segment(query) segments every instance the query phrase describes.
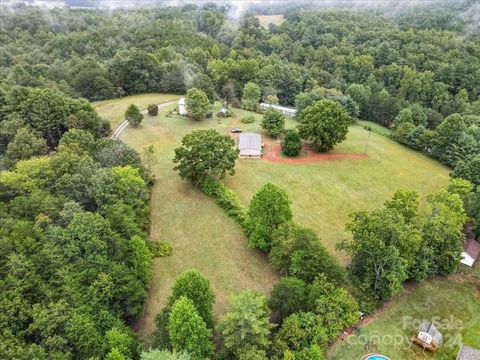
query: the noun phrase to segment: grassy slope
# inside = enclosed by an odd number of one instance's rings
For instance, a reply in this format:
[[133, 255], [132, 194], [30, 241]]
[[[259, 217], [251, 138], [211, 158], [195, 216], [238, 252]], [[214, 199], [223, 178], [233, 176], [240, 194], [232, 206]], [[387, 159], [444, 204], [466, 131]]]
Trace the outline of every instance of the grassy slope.
[[172, 100], [178, 99], [181, 96], [173, 94], [148, 93], [146, 94], [142, 94], [125, 97], [124, 98], [107, 100], [95, 102], [93, 103], [97, 111], [100, 116], [109, 120], [113, 131], [118, 125], [124, 121], [124, 114], [130, 104], [134, 104], [138, 106], [140, 110], [145, 110], [150, 103], [158, 104]]
[[[365, 352], [364, 345], [366, 340], [374, 340], [377, 345], [373, 350], [396, 360], [427, 359], [440, 359], [443, 351], [455, 355], [461, 343], [480, 349], [480, 264], [477, 264], [477, 268], [473, 270], [462, 267], [462, 273], [448, 278], [438, 278], [416, 287], [411, 287], [390, 302], [380, 312], [375, 315], [374, 321], [362, 327], [358, 335], [354, 335], [331, 349], [327, 358], [332, 360], [359, 359]], [[425, 319], [429, 320], [436, 317], [440, 323], [448, 325], [439, 330], [443, 333], [445, 341], [443, 346], [437, 354], [432, 354], [427, 351], [423, 353], [422, 349], [417, 346], [410, 345], [408, 338], [418, 331], [418, 324], [414, 325], [407, 319]], [[394, 339], [396, 346], [389, 343], [390, 339]], [[452, 357], [446, 357], [443, 359], [452, 359]]]
[[216, 296], [215, 315], [222, 313], [227, 309], [229, 295], [245, 289], [254, 289], [262, 293], [267, 293], [280, 276], [271, 269], [265, 257], [256, 251], [248, 249], [246, 240], [239, 226], [225, 215], [222, 211], [211, 199], [181, 180], [172, 169], [173, 149], [178, 146], [183, 135], [196, 128], [205, 127], [215, 121], [195, 122], [182, 118], [166, 118], [164, 109], [157, 117], [146, 116], [142, 125], [138, 129], [128, 128], [122, 133], [121, 138], [138, 151], [151, 144], [155, 146], [159, 160], [155, 167], [157, 181], [152, 194], [152, 221], [151, 238], [171, 242], [174, 247], [173, 255], [168, 258], [155, 260], [149, 298], [146, 305], [144, 317], [138, 325], [138, 329], [141, 335], [149, 334], [154, 328], [153, 318], [163, 306], [176, 276], [187, 269], [196, 268], [205, 274], [210, 280]]
[[[336, 254], [335, 245], [349, 235], [343, 230], [351, 211], [378, 208], [398, 189], [412, 189], [423, 195], [436, 191], [448, 182], [448, 169], [438, 163], [383, 136], [372, 133], [368, 148], [369, 159], [348, 159], [324, 161], [319, 163], [302, 165], [281, 164], [249, 160], [240, 161], [237, 167], [237, 175], [227, 179], [227, 185], [236, 191], [244, 202], [248, 202], [253, 194], [268, 180], [285, 189], [293, 203], [294, 217], [297, 222], [316, 230], [328, 250]], [[337, 146], [333, 152], [344, 153], [363, 153], [368, 135], [367, 131], [360, 126], [350, 127], [347, 141]], [[343, 254], [337, 253], [338, 258], [346, 260]]]
[[[252, 124], [244, 124], [239, 121], [240, 116], [252, 115], [244, 111], [234, 109], [238, 116], [233, 119], [221, 120], [213, 119], [196, 122], [180, 117], [165, 117], [164, 111], [157, 117], [146, 116], [143, 124], [137, 129], [127, 128], [121, 138], [139, 151], [152, 143], [157, 150], [159, 161], [155, 169], [157, 180], [152, 199], [152, 238], [173, 242], [175, 255], [167, 259], [156, 259], [154, 267], [154, 275], [144, 317], [139, 325], [139, 331], [143, 336], [153, 330], [153, 318], [163, 305], [175, 277], [186, 268], [198, 268], [210, 278], [217, 297], [215, 311], [217, 315], [225, 311], [229, 294], [245, 288], [253, 288], [266, 294], [279, 276], [270, 269], [264, 257], [246, 248], [246, 241], [239, 227], [224, 215], [212, 201], [182, 181], [172, 170], [173, 149], [179, 145], [182, 136], [194, 129], [214, 127], [225, 133], [232, 127], [240, 127], [245, 131], [258, 131], [260, 115], [255, 114], [257, 121]], [[372, 209], [379, 206], [399, 188], [416, 190], [423, 195], [436, 190], [446, 184], [448, 177], [448, 169], [422, 155], [377, 134], [372, 134], [367, 159], [350, 159], [326, 161], [317, 164], [299, 165], [280, 164], [250, 159], [239, 160], [236, 175], [225, 180], [227, 185], [236, 191], [245, 203], [267, 181], [271, 181], [285, 188], [293, 202], [294, 216], [296, 221], [317, 231], [326, 247], [335, 254], [335, 244], [347, 236], [343, 229], [349, 213], [355, 210]], [[337, 147], [334, 152], [362, 153], [368, 133], [362, 124], [351, 128], [347, 141]], [[333, 358], [353, 359], [359, 349], [339, 346], [332, 354]], [[406, 306], [404, 299], [407, 294], [398, 299], [399, 305]], [[294, 120], [288, 120], [287, 127], [295, 126]], [[343, 260], [342, 254], [336, 254]]]

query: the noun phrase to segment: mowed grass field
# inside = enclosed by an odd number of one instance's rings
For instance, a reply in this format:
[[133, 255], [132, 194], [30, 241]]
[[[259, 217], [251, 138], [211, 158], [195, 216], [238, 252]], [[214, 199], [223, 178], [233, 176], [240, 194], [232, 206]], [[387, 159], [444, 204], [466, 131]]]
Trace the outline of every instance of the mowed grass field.
[[[128, 127], [119, 137], [139, 152], [146, 146], [154, 145], [157, 153], [158, 162], [155, 166], [156, 181], [152, 197], [152, 239], [171, 242], [174, 247], [174, 255], [165, 259], [156, 259], [149, 298], [145, 308], [145, 315], [138, 325], [139, 334], [145, 335], [154, 330], [153, 318], [163, 306], [176, 276], [186, 269], [195, 268], [201, 271], [210, 279], [216, 295], [215, 314], [219, 315], [228, 308], [228, 296], [248, 287], [267, 294], [280, 276], [269, 267], [266, 257], [247, 248], [247, 242], [239, 226], [225, 216], [215, 203], [181, 179], [172, 169], [173, 150], [180, 145], [181, 137], [195, 129], [215, 128], [226, 134], [232, 127], [239, 127], [245, 131], [260, 131], [260, 115], [234, 108], [235, 117], [221, 120], [216, 118], [195, 121], [179, 116], [166, 117], [166, 108], [156, 117], [146, 116], [141, 126], [137, 128]], [[335, 250], [335, 245], [349, 235], [343, 229], [351, 211], [377, 208], [398, 189], [413, 189], [423, 196], [439, 189], [447, 184], [449, 170], [440, 164], [381, 135], [372, 132], [367, 153], [369, 158], [331, 160], [310, 164], [284, 164], [252, 159], [239, 159], [236, 168], [236, 175], [226, 178], [225, 183], [237, 193], [246, 205], [267, 180], [284, 188], [292, 201], [294, 220], [317, 231], [323, 245], [344, 263], [349, 259]], [[363, 153], [369, 132], [363, 128], [364, 124], [351, 127], [346, 141], [335, 148], [334, 153]], [[249, 125], [241, 123], [240, 117], [254, 115], [257, 121]], [[122, 108], [135, 101], [131, 98], [118, 100], [118, 106]], [[295, 120], [287, 120], [287, 127], [295, 127]], [[219, 107], [216, 103], [214, 114]]]
[[264, 28], [268, 28], [268, 24], [281, 25], [285, 20], [285, 19], [283, 15], [259, 15], [255, 16], [257, 17], [260, 23], [260, 25], [264, 27]]
[[110, 121], [112, 131], [125, 120], [124, 118], [124, 114], [130, 104], [134, 104], [138, 106], [141, 111], [147, 108], [148, 104], [158, 104], [174, 100], [179, 99], [179, 95], [172, 94], [152, 93], [142, 94], [130, 96], [119, 99], [114, 99], [99, 101], [93, 103], [98, 114], [102, 117]]

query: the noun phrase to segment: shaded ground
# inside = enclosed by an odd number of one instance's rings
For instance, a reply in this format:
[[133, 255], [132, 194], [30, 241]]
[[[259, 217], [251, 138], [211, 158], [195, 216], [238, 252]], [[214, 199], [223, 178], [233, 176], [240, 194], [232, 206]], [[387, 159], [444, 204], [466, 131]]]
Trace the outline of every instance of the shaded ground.
[[281, 144], [277, 143], [265, 143], [263, 159], [270, 162], [274, 162], [286, 164], [306, 164], [313, 163], [321, 161], [336, 160], [341, 159], [363, 159], [369, 157], [363, 154], [343, 153], [318, 153], [308, 148], [304, 148], [301, 154], [297, 157], [288, 157], [282, 156], [281, 148]]

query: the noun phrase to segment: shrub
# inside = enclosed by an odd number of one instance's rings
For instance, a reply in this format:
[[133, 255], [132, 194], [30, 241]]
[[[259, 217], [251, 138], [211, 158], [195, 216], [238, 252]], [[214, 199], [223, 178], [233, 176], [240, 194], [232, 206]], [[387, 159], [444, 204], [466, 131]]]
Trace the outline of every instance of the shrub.
[[162, 258], [167, 257], [171, 255], [173, 251], [173, 248], [171, 244], [166, 242], [148, 241], [147, 240], [146, 244], [153, 257], [158, 257]]
[[149, 106], [148, 104], [147, 110], [149, 115], [154, 116], [158, 115], [158, 110], [159, 112], [158, 105], [154, 104], [150, 104]]
[[206, 195], [215, 199], [217, 204], [224, 210], [227, 215], [235, 220], [242, 226], [244, 225], [246, 215], [245, 214], [245, 209], [243, 205], [238, 197], [235, 192], [228, 188], [220, 182], [210, 177], [204, 179], [201, 185], [201, 189]]
[[286, 155], [292, 157], [298, 156], [301, 150], [301, 140], [300, 136], [297, 131], [292, 130], [288, 130], [290, 131], [287, 131], [286, 135], [282, 143], [282, 152]]
[[141, 123], [143, 119], [143, 115], [139, 110], [137, 106], [133, 104], [131, 104], [128, 108], [125, 113], [125, 120], [127, 120], [133, 127], [137, 127]]
[[241, 119], [241, 122], [247, 124], [249, 124], [255, 122], [255, 117], [251, 115], [246, 117], [245, 117]]

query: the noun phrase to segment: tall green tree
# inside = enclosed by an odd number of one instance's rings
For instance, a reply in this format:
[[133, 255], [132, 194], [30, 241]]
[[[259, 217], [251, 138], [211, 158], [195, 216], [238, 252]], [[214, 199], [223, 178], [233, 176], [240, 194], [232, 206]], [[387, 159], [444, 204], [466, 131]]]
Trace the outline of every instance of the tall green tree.
[[22, 128], [18, 130], [18, 131], [13, 140], [8, 144], [6, 153], [5, 154], [5, 161], [7, 166], [13, 166], [16, 162], [20, 160], [24, 160], [28, 159], [33, 156], [45, 155], [48, 150], [45, 140], [36, 136], [32, 131], [27, 128]]
[[232, 176], [235, 172], [235, 162], [239, 155], [239, 151], [235, 146], [235, 142], [231, 137], [221, 134], [212, 128], [207, 130], [195, 130], [183, 137], [181, 147], [175, 149], [175, 154], [174, 161], [175, 165], [174, 170], [178, 170], [182, 178], [190, 181], [197, 186], [208, 176], [223, 178], [227, 172]]
[[191, 117], [197, 120], [206, 116], [208, 112], [210, 102], [206, 94], [201, 90], [195, 88], [191, 88], [187, 91], [186, 98], [186, 109], [189, 117]]
[[458, 161], [451, 175], [454, 177], [466, 179], [476, 186], [480, 186], [480, 154], [476, 155], [472, 155], [465, 159]]
[[274, 239], [270, 253], [269, 258], [273, 266], [279, 270], [283, 275], [296, 277], [308, 283], [312, 282], [318, 275], [323, 273], [330, 279], [338, 283], [342, 282], [344, 277], [344, 273], [334, 257], [330, 255], [322, 244], [314, 231], [310, 229], [304, 228], [292, 223], [284, 223], [273, 235]]
[[210, 357], [213, 353], [213, 346], [211, 342], [212, 332], [207, 327], [201, 316], [198, 313], [192, 301], [185, 297], [180, 297], [173, 305], [170, 312], [168, 320], [168, 329], [173, 349], [178, 352], [186, 351], [194, 357], [198, 359], [204, 359]]
[[272, 326], [269, 321], [269, 311], [265, 297], [250, 290], [246, 290], [232, 297], [230, 301], [230, 310], [220, 318], [218, 325], [218, 330], [225, 347], [230, 353], [234, 354], [240, 349], [250, 346], [254, 346], [260, 349], [266, 349], [270, 343], [268, 339]]
[[209, 328], [213, 328], [213, 323], [212, 312], [215, 299], [213, 291], [210, 286], [209, 280], [197, 270], [188, 270], [177, 277], [172, 288], [172, 293], [168, 300], [168, 306], [173, 306], [176, 300], [184, 296], [188, 298], [194, 305], [198, 313], [203, 319]]
[[273, 137], [277, 137], [284, 131], [285, 123], [285, 117], [282, 112], [274, 108], [270, 108], [263, 115], [261, 123], [262, 129], [266, 131], [267, 135]]
[[245, 223], [245, 227], [248, 237], [249, 246], [253, 248], [257, 248], [265, 252], [269, 252], [274, 238], [275, 231], [282, 225], [289, 222], [292, 218], [292, 213], [290, 207], [291, 202], [288, 197], [285, 191], [271, 183], [267, 183], [254, 195], [250, 203]]
[[458, 265], [461, 258], [462, 246], [462, 241], [466, 238], [463, 231], [467, 218], [460, 195], [449, 192], [445, 190], [440, 191], [428, 197], [426, 206], [422, 217], [422, 223], [424, 238], [424, 242], [423, 246], [431, 250], [430, 265], [430, 273], [435, 274], [447, 275], [454, 273]]
[[244, 106], [246, 108], [250, 110], [255, 110], [257, 106], [260, 99], [261, 94], [261, 90], [259, 86], [255, 83], [251, 82], [247, 82], [249, 83], [246, 83], [243, 89], [242, 101]]
[[135, 127], [139, 126], [143, 119], [143, 115], [135, 104], [130, 104], [125, 113], [125, 120], [129, 122], [133, 127]]
[[336, 144], [341, 142], [346, 139], [350, 122], [350, 117], [344, 108], [338, 103], [332, 100], [321, 100], [305, 108], [300, 115], [300, 124], [298, 127], [300, 135], [303, 139], [310, 141], [316, 150], [324, 152], [332, 149]]

